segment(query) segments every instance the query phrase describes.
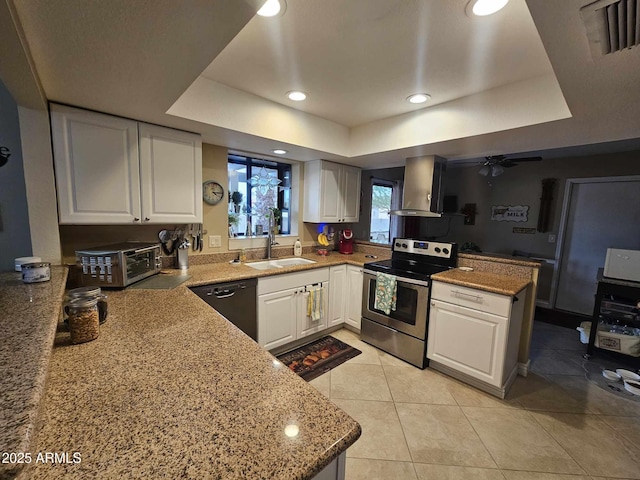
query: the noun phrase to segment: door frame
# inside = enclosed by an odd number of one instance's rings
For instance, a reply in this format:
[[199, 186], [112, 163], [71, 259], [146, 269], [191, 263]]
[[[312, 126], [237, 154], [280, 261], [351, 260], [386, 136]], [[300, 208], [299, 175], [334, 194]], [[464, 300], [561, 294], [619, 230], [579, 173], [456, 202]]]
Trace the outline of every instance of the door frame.
[[551, 283], [550, 300], [550, 308], [555, 309], [557, 293], [564, 249], [564, 244], [569, 214], [569, 207], [574, 186], [581, 184], [594, 183], [627, 182], [635, 182], [640, 181], [640, 175], [632, 175], [628, 176], [591, 177], [575, 178], [568, 178], [566, 181], [560, 222], [555, 254], [555, 265]]

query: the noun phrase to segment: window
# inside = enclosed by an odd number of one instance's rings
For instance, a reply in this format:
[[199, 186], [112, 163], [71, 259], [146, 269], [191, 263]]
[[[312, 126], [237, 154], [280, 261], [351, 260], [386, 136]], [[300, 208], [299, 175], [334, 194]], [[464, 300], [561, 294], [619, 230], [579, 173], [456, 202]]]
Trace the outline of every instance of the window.
[[397, 217], [390, 215], [390, 211], [398, 208], [400, 187], [398, 182], [372, 178], [371, 210], [370, 223], [370, 241], [376, 243], [390, 244], [393, 237], [398, 236], [398, 222]]
[[260, 159], [234, 154], [229, 154], [228, 158], [229, 196], [229, 213], [230, 235], [242, 237], [255, 235], [259, 236], [268, 234], [269, 217], [273, 215], [275, 219], [277, 233], [286, 234], [291, 233], [291, 182], [292, 176], [291, 165], [278, 162]]

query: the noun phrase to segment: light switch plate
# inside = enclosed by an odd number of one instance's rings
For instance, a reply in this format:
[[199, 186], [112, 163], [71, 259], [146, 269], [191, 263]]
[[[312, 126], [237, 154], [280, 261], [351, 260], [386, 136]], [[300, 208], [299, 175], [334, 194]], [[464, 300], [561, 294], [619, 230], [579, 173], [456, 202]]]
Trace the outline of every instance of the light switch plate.
[[212, 248], [217, 248], [221, 247], [221, 236], [219, 235], [209, 235], [209, 247]]

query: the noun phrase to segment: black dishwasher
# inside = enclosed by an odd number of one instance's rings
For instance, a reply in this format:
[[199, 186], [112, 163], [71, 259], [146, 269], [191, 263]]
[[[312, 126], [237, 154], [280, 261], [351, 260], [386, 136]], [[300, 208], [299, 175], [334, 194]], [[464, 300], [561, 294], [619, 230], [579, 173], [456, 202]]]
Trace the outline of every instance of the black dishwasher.
[[192, 291], [212, 307], [254, 340], [257, 340], [257, 279], [249, 279], [240, 281], [191, 287]]

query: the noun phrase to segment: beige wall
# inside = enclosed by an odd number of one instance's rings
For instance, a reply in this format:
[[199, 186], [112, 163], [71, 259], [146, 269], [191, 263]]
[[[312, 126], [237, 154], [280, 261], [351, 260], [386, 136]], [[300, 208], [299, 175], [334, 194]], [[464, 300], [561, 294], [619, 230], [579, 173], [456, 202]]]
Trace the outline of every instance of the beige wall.
[[28, 204], [31, 241], [34, 254], [53, 264], [61, 264], [61, 247], [58, 229], [58, 217], [51, 145], [49, 114], [45, 109], [35, 110], [24, 107], [18, 107], [24, 168], [24, 173]]
[[[221, 202], [216, 205], [209, 205], [203, 202], [203, 227], [207, 232], [204, 241], [203, 254], [224, 252], [228, 251], [228, 215], [227, 217], [228, 203], [227, 198], [224, 198]], [[203, 163], [202, 172], [203, 181], [214, 180], [221, 184], [224, 188], [226, 197], [228, 181], [227, 158], [228, 148], [207, 144], [203, 144], [202, 159]], [[208, 237], [211, 235], [221, 235], [221, 248], [209, 248]], [[190, 254], [196, 253], [191, 250]]]

